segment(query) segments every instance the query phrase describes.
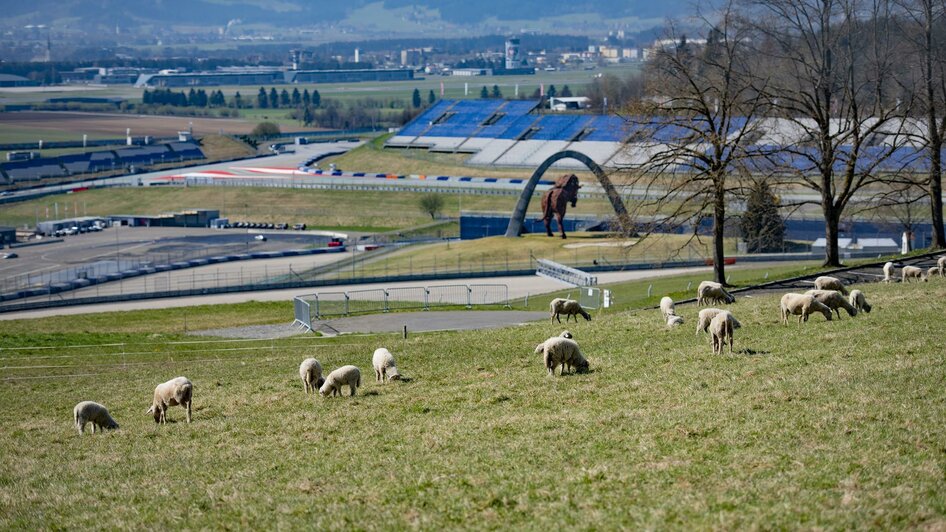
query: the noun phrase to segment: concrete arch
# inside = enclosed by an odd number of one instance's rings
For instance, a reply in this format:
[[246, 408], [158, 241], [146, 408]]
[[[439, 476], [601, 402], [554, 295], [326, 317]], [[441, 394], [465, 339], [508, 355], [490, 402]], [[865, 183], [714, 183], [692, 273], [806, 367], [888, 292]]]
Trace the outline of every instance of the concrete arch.
[[563, 150], [552, 155], [539, 165], [526, 184], [521, 194], [514, 211], [509, 221], [505, 235], [507, 237], [517, 237], [521, 235], [522, 225], [537, 183], [547, 170], [557, 161], [568, 158], [575, 159], [583, 164], [594, 173], [612, 205], [616, 213], [623, 232], [629, 234], [632, 228], [629, 216], [619, 194], [617, 192], [604, 171], [597, 163], [585, 154], [571, 150]]

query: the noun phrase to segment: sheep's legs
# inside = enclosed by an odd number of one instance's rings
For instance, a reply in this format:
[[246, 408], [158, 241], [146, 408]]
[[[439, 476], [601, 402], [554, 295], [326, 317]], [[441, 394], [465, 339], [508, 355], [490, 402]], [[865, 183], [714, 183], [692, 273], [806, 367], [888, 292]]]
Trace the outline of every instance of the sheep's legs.
[[192, 401], [188, 401], [187, 404], [187, 423], [191, 423], [192, 405]]
[[354, 385], [349, 385], [350, 389], [350, 396], [355, 396], [356, 394], [357, 387]]

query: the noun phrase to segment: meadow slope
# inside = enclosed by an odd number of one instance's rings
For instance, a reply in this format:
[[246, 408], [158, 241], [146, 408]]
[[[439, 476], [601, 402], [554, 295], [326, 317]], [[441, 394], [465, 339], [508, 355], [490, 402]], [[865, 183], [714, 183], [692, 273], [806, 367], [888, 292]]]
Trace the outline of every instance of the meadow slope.
[[[875, 308], [871, 314], [829, 322], [816, 315], [806, 324], [778, 325], [778, 295], [741, 298], [732, 308], [744, 326], [736, 332], [736, 354], [713, 357], [706, 335], [694, 336], [695, 306], [677, 307], [688, 323], [678, 330], [665, 330], [657, 311], [598, 313], [593, 321], [568, 324], [591, 363], [592, 373], [549, 378], [533, 350], [537, 342], [563, 329], [545, 322], [493, 331], [414, 335], [406, 341], [390, 335], [227, 343], [169, 343], [193, 338], [146, 332], [85, 332], [81, 318], [70, 331], [42, 334], [0, 324], [0, 406], [5, 428], [0, 434], [0, 528], [321, 528], [344, 529], [462, 528], [581, 529], [646, 528], [932, 528], [946, 528], [946, 378], [943, 327], [946, 280], [922, 284], [861, 286]], [[298, 363], [307, 356], [316, 356], [327, 369], [354, 362], [362, 369], [363, 387], [354, 399], [305, 396], [297, 376]], [[194, 424], [187, 425], [180, 407], [168, 411], [172, 423], [158, 428], [145, 413], [154, 385], [181, 374], [195, 383]], [[79, 438], [71, 424], [72, 406], [82, 399], [106, 403], [122, 429]], [[371, 351], [382, 344], [392, 350], [409, 382], [375, 385], [370, 365]]]

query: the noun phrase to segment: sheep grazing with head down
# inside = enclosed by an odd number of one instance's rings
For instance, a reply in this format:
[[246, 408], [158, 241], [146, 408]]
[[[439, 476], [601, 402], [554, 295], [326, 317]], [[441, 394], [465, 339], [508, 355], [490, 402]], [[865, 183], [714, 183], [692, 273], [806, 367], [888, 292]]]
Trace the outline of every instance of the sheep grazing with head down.
[[946, 277], [946, 256], [940, 256], [937, 261], [937, 265], [939, 269], [939, 272], [940, 276]]
[[372, 364], [376, 375], [376, 382], [382, 382], [385, 380], [400, 380], [401, 377], [396, 366], [394, 356], [385, 348], [379, 348], [374, 351]]
[[92, 433], [96, 433], [96, 428], [101, 432], [106, 429], [111, 430], [118, 429], [119, 426], [110, 415], [106, 407], [98, 403], [91, 401], [84, 401], [77, 404], [74, 408], [74, 424], [80, 435], [84, 434], [84, 430], [87, 423], [91, 423], [92, 427]]
[[574, 368], [577, 373], [587, 372], [590, 365], [581, 352], [577, 343], [573, 340], [559, 336], [549, 338], [535, 348], [535, 354], [543, 353], [543, 362], [550, 376], [555, 375], [555, 370], [558, 366], [562, 367], [560, 374], [565, 374], [566, 368], [570, 371]]
[[[707, 332], [709, 326], [713, 318], [720, 313], [729, 311], [716, 308], [701, 309], [698, 315], [698, 321], [696, 331], [697, 336], [701, 332]], [[733, 317], [732, 319], [733, 323], [733, 328], [736, 329], [741, 328], [741, 323]]]
[[667, 317], [667, 328], [671, 328], [682, 325], [684, 322], [684, 318], [680, 316], [674, 315], [676, 314], [672, 314]]
[[730, 348], [730, 354], [733, 354], [733, 347], [735, 323], [735, 318], [729, 311], [724, 311], [717, 314], [711, 321], [709, 325], [709, 330], [712, 338], [713, 350], [714, 354], [722, 354], [725, 345], [728, 343]]
[[665, 296], [660, 300], [660, 310], [665, 321], [671, 316], [675, 315], [675, 307], [672, 298]]
[[329, 374], [319, 392], [321, 396], [336, 395], [342, 395], [341, 387], [347, 385], [350, 390], [350, 396], [356, 395], [357, 387], [361, 386], [360, 370], [356, 366], [350, 365], [345, 365], [333, 371]]
[[928, 280], [935, 276], [940, 274], [940, 270], [938, 266], [933, 266], [928, 269], [926, 276], [927, 280]]
[[817, 290], [834, 290], [840, 292], [844, 295], [848, 295], [848, 291], [841, 280], [837, 278], [828, 276], [820, 276], [815, 279], [814, 283]]
[[849, 316], [856, 316], [857, 312], [856, 307], [849, 302], [848, 298], [845, 298], [841, 293], [834, 290], [808, 290], [804, 294], [813, 296], [819, 302], [836, 312], [838, 319], [841, 319], [840, 312], [841, 308], [845, 309]]
[[830, 308], [816, 300], [813, 296], [804, 294], [792, 293], [787, 293], [780, 299], [781, 322], [787, 325], [789, 315], [799, 315], [798, 323], [807, 322], [809, 316], [815, 312], [819, 312], [823, 314], [828, 321], [832, 321], [832, 312]]
[[713, 281], [702, 281], [698, 287], [697, 296], [697, 301], [698, 305], [703, 305], [711, 303], [724, 303], [729, 304], [734, 303], [736, 298], [725, 290], [721, 284]]
[[892, 262], [886, 262], [883, 267], [884, 277], [883, 282], [890, 283], [895, 281], [893, 275], [895, 271], [895, 264]]
[[856, 289], [852, 290], [849, 296], [849, 303], [860, 312], [870, 313], [872, 307], [866, 300], [865, 296], [861, 290]]
[[320, 388], [324, 382], [322, 375], [322, 368], [318, 360], [314, 358], [307, 358], [300, 363], [299, 371], [299, 375], [304, 385], [305, 393], [314, 392]]
[[582, 308], [578, 301], [560, 298], [555, 298], [550, 303], [550, 321], [558, 320], [561, 324], [560, 315], [565, 314], [567, 324], [569, 317], [574, 317], [577, 324], [578, 320], [577, 315], [580, 315], [590, 322], [591, 315]]
[[914, 279], [928, 282], [927, 273], [920, 268], [915, 266], [904, 266], [902, 270], [902, 282], [910, 282]]
[[191, 423], [193, 384], [185, 377], [177, 377], [159, 385], [155, 388], [152, 406], [146, 413], [153, 414], [156, 423], [166, 424], [166, 412], [169, 407], [179, 405], [186, 409], [186, 418], [188, 423]]

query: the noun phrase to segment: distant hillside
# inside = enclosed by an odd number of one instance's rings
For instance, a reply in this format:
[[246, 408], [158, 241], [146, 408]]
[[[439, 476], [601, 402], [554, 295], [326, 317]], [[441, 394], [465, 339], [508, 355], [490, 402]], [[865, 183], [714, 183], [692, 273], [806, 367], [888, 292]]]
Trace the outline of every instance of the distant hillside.
[[30, 2], [7, 2], [4, 17], [8, 24], [67, 24], [72, 27], [111, 27], [118, 25], [127, 28], [143, 25], [182, 24], [198, 26], [224, 26], [230, 20], [239, 19], [245, 24], [269, 24], [289, 27], [312, 26], [344, 22], [350, 25], [366, 8], [372, 11], [416, 11], [418, 18], [413, 21], [421, 24], [439, 21], [459, 25], [473, 25], [493, 21], [532, 21], [572, 16], [607, 21], [626, 18], [659, 21], [669, 17], [686, 16], [691, 4], [684, 0], [666, 0], [658, 3], [648, 0], [600, 0], [596, 1], [548, 0], [482, 0], [475, 2], [463, 0], [350, 0], [343, 2], [332, 0], [105, 0], [34, 0]]

